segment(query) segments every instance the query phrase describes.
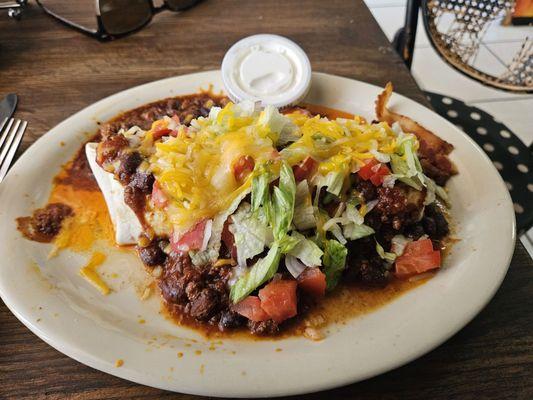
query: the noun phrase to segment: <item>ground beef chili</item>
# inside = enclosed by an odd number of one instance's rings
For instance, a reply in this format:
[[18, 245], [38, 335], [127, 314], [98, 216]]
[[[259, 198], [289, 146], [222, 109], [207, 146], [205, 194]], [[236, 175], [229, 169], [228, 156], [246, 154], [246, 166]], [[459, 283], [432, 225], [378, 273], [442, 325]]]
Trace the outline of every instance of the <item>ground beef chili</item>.
[[230, 310], [229, 294], [227, 282], [231, 273], [231, 266], [214, 267], [210, 265], [199, 267], [193, 266], [188, 255], [171, 253], [164, 264], [163, 273], [159, 280], [159, 286], [164, 300], [170, 312], [178, 316], [188, 316], [197, 321], [207, 323], [222, 330], [234, 329], [243, 326], [247, 320]]
[[201, 267], [193, 266], [188, 255], [171, 252], [163, 264], [163, 271], [158, 283], [163, 298], [170, 313], [181, 319], [185, 316], [196, 322], [205, 323], [221, 331], [228, 331], [246, 327], [253, 335], [272, 336], [279, 332], [279, 325], [272, 320], [257, 322], [250, 321], [232, 310], [229, 298], [228, 280], [231, 276], [231, 266], [216, 266], [209, 265]]
[[[450, 232], [447, 220], [441, 209], [435, 204], [424, 206], [425, 193], [413, 190], [406, 185], [400, 184], [391, 189], [382, 187], [376, 188], [375, 193], [370, 191], [363, 195], [368, 188], [363, 182], [356, 183], [355, 188], [369, 201], [370, 199], [378, 201], [374, 209], [365, 216], [365, 223], [374, 229], [376, 239], [384, 248], [389, 249], [391, 245], [391, 239], [396, 235], [403, 235], [416, 241], [426, 234], [433, 242], [434, 248], [442, 248], [442, 241]], [[374, 286], [385, 286], [392, 278], [389, 266], [380, 258], [375, 249], [374, 238], [368, 237], [348, 243], [348, 260], [345, 272], [347, 280]], [[371, 197], [368, 193], [372, 193]]]
[[138, 246], [138, 253], [141, 260], [147, 267], [152, 267], [164, 264], [167, 258], [167, 254], [163, 250], [168, 246], [169, 242], [165, 240], [153, 240], [149, 245], [144, 247]]
[[448, 153], [453, 149], [452, 145], [446, 142], [443, 149], [441, 149], [441, 154], [426, 146], [425, 142], [421, 141], [419, 152], [420, 163], [425, 174], [434, 180], [439, 185], [444, 186], [448, 179], [453, 175], [457, 173], [456, 169], [447, 156]]
[[122, 152], [118, 158], [119, 163], [115, 173], [121, 183], [125, 185], [129, 184], [142, 161], [143, 161], [142, 156], [137, 152]]
[[64, 220], [74, 214], [72, 208], [67, 205], [59, 203], [49, 203], [46, 207], [35, 210], [31, 216], [17, 218], [17, 228], [25, 237], [31, 240], [39, 242], [48, 243], [54, 239], [60, 231]]
[[137, 189], [145, 194], [151, 194], [153, 186], [155, 180], [154, 176], [150, 173], [143, 172], [137, 171], [131, 178], [129, 185]]

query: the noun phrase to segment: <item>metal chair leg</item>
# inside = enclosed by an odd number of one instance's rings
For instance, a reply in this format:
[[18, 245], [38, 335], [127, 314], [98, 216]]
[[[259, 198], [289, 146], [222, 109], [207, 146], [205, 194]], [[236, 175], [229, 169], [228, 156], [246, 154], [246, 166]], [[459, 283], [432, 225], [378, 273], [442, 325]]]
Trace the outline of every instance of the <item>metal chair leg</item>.
[[420, 0], [408, 0], [406, 10], [404, 27], [400, 28], [395, 35], [393, 42], [393, 46], [400, 55], [409, 69], [411, 68], [412, 63], [417, 27], [418, 17], [418, 13], [420, 6]]

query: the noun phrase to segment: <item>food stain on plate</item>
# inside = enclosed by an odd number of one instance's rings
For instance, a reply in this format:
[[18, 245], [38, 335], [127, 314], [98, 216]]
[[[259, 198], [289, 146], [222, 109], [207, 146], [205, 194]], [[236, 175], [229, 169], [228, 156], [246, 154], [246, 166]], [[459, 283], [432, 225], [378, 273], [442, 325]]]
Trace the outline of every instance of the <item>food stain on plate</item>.
[[106, 255], [101, 252], [94, 252], [86, 265], [80, 269], [80, 275], [96, 288], [104, 295], [108, 295], [111, 291], [109, 287], [102, 279], [97, 269], [106, 259]]

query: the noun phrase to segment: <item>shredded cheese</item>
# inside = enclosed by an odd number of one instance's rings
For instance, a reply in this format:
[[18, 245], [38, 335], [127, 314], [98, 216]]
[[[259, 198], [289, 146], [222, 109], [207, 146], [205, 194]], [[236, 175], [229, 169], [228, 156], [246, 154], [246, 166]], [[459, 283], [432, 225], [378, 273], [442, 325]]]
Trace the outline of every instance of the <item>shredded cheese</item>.
[[89, 261], [85, 266], [80, 269], [80, 275], [83, 277], [96, 288], [104, 295], [108, 295], [111, 291], [107, 284], [104, 282], [96, 270], [106, 259], [106, 255], [100, 252], [94, 252]]
[[145, 134], [142, 146], [145, 152], [150, 154], [149, 166], [163, 192], [170, 198], [165, 211], [167, 223], [171, 225], [174, 231], [185, 232], [203, 219], [210, 219], [226, 209], [240, 195], [250, 188], [253, 174], [240, 182], [236, 177], [234, 167], [241, 157], [252, 157], [256, 166], [270, 160], [275, 171], [279, 166], [280, 157], [294, 167], [309, 156], [319, 162], [318, 173], [324, 176], [331, 172], [340, 172], [346, 175], [356, 171], [378, 152], [388, 155], [393, 153], [396, 147], [396, 135], [387, 123], [369, 124], [361, 117], [356, 116], [351, 119], [340, 118], [332, 120], [318, 116], [313, 117], [300, 113], [293, 113], [286, 116], [296, 128], [292, 142], [279, 153], [276, 148], [281, 132], [271, 130], [265, 111], [246, 114], [235, 105], [231, 103], [207, 117], [192, 121], [191, 127], [180, 125], [175, 127], [172, 135], [153, 142], [154, 132], [168, 126], [168, 119], [154, 122], [152, 129]]
[[271, 138], [266, 135], [263, 127], [256, 125], [258, 119], [232, 117], [229, 109], [224, 108], [218, 115], [217, 121], [229, 129], [224, 133], [218, 135], [207, 129], [196, 131], [180, 129], [177, 136], [155, 144], [155, 151], [150, 160], [150, 167], [163, 191], [171, 197], [171, 203], [167, 210], [172, 224], [185, 230], [203, 218], [211, 218], [227, 208], [233, 200], [251, 186], [251, 175], [241, 183], [236, 179], [233, 167], [242, 156], [252, 157], [256, 165], [274, 158], [277, 154]]

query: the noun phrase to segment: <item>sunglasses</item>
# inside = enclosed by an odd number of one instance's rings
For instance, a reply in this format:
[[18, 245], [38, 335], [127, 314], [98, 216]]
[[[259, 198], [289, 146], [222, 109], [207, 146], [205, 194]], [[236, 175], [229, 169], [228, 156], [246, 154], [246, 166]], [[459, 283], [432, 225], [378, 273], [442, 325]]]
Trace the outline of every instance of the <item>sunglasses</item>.
[[202, 0], [165, 0], [161, 6], [155, 7], [153, 0], [96, 0], [96, 11], [97, 29], [91, 29], [74, 22], [58, 14], [46, 6], [46, 1], [42, 0], [36, 0], [36, 2], [43, 10], [48, 15], [52, 17], [61, 23], [80, 32], [102, 41], [107, 41], [122, 37], [135, 32], [146, 26], [151, 20], [154, 15], [162, 11], [167, 10], [176, 12], [186, 10]]

